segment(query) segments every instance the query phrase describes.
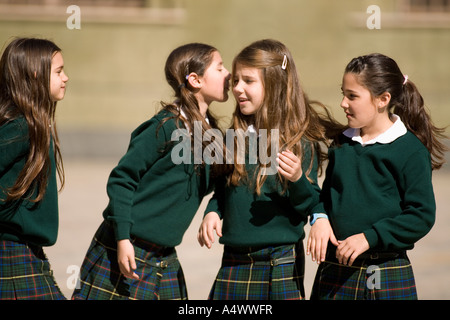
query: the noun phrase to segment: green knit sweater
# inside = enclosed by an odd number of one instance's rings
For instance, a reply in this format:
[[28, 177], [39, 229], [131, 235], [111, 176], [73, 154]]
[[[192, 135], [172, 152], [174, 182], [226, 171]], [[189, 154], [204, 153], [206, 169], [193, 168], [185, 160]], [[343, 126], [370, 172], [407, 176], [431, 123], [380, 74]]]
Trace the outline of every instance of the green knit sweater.
[[132, 133], [130, 143], [127, 151], [118, 164], [111, 172], [107, 185], [107, 191], [109, 198], [109, 203], [103, 214], [105, 219], [112, 222], [115, 230], [116, 240], [129, 239], [132, 235], [159, 245], [173, 247], [180, 243], [185, 232], [189, 226], [208, 188], [208, 167], [201, 170], [194, 167], [193, 161], [189, 164], [174, 164], [171, 157], [172, 144], [171, 139], [172, 132], [177, 129], [174, 118], [164, 122], [163, 120], [174, 115], [166, 111], [161, 111], [151, 119], [143, 123]]
[[51, 167], [46, 192], [43, 199], [38, 203], [34, 203], [25, 200], [9, 202], [4, 201], [6, 198], [5, 189], [13, 186], [20, 172], [24, 166], [29, 152], [28, 126], [26, 120], [22, 117], [3, 124], [0, 128], [0, 197], [2, 201], [0, 203], [0, 239], [5, 240], [24, 242], [40, 246], [51, 246], [56, 242], [58, 230], [58, 200], [56, 176], [56, 169], [53, 148], [53, 143], [51, 143], [50, 150]]
[[[304, 225], [307, 220], [313, 206], [318, 202], [320, 189], [317, 183], [310, 183], [304, 174], [296, 183], [289, 183], [287, 191], [282, 193], [282, 188], [275, 175], [268, 175], [259, 196], [249, 184], [234, 186], [227, 186], [224, 178], [217, 181], [214, 194], [204, 213], [215, 212], [223, 219], [222, 236], [219, 243], [231, 246], [264, 246], [290, 244], [295, 243], [304, 238]], [[257, 168], [257, 164], [248, 164], [248, 156], [247, 158], [246, 168], [249, 178], [253, 177]], [[313, 181], [317, 181], [317, 159], [314, 157], [314, 164], [309, 176]], [[303, 172], [306, 172], [310, 162], [311, 153], [307, 152], [303, 160]]]
[[372, 251], [383, 251], [411, 249], [418, 240], [428, 233], [435, 221], [435, 202], [432, 181], [431, 161], [429, 152], [415, 135], [409, 131], [390, 143], [382, 144], [378, 143], [364, 146], [343, 135], [341, 137], [341, 145], [333, 148], [329, 149], [329, 161], [321, 195], [322, 203], [316, 208], [314, 212], [326, 212], [329, 216], [333, 229], [338, 240], [343, 240], [354, 234], [363, 233], [368, 241]]

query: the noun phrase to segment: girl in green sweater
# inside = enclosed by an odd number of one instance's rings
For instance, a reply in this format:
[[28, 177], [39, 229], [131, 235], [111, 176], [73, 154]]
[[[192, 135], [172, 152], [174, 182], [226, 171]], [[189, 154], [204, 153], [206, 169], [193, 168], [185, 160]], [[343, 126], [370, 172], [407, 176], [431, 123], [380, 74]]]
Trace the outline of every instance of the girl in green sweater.
[[176, 48], [168, 57], [165, 67], [166, 79], [174, 91], [176, 100], [172, 103], [164, 104], [160, 112], [137, 128], [132, 134], [130, 144], [127, 152], [110, 174], [107, 186], [107, 191], [110, 201], [103, 214], [104, 220], [93, 239], [82, 266], [80, 274], [80, 287], [73, 292], [73, 299], [91, 299], [98, 300], [121, 299], [146, 300], [167, 299], [187, 299], [187, 295], [184, 276], [174, 247], [180, 243], [202, 200], [209, 190], [209, 168], [204, 161], [191, 161], [190, 157], [183, 163], [175, 163], [172, 151], [177, 144], [176, 133], [184, 130], [189, 132], [189, 146], [195, 145], [193, 134], [199, 127], [202, 132], [217, 127], [217, 122], [207, 108], [214, 101], [224, 102], [228, 99], [229, 74], [217, 49], [205, 44], [192, 43]]
[[342, 133], [329, 150], [329, 162], [319, 204], [313, 211], [322, 214], [315, 217], [308, 241], [307, 252], [312, 254], [312, 258], [320, 263], [311, 295], [311, 299], [417, 299], [414, 276], [405, 250], [411, 250], [415, 243], [429, 232], [435, 221], [435, 203], [431, 175], [433, 169], [438, 169], [442, 166], [445, 147], [439, 139], [444, 137], [443, 130], [435, 127], [425, 109], [423, 100], [414, 83], [403, 74], [394, 60], [381, 54], [372, 54], [353, 59], [346, 67], [342, 84], [343, 99], [341, 105], [346, 115], [349, 128]]
[[[208, 205], [198, 235], [199, 245], [210, 247], [214, 239], [214, 229], [224, 245], [222, 264], [210, 294], [210, 299], [303, 299], [304, 254], [303, 250], [304, 226], [311, 208], [318, 200], [317, 171], [323, 159], [318, 143], [326, 140], [324, 124], [301, 88], [293, 58], [286, 46], [276, 40], [260, 40], [246, 47], [234, 58], [232, 79], [233, 91], [237, 103], [233, 118], [232, 131], [248, 134], [249, 144], [236, 137], [236, 146], [231, 152], [235, 163], [223, 167], [224, 173], [217, 181], [214, 195]], [[245, 149], [245, 163], [238, 160], [239, 153]], [[258, 148], [250, 148], [252, 138], [258, 139]], [[261, 160], [262, 153], [270, 156], [270, 162]], [[278, 171], [271, 172], [272, 166], [278, 167]], [[259, 147], [258, 157], [254, 154]]]
[[54, 120], [57, 101], [64, 99], [66, 83], [68, 79], [64, 71], [64, 63], [60, 48], [50, 41], [44, 39], [28, 38], [16, 38], [5, 48], [0, 61], [0, 299], [12, 300], [17, 299], [28, 299], [64, 300], [65, 298], [56, 284], [47, 258], [42, 248], [53, 245], [56, 241], [58, 232], [58, 191], [56, 178], [57, 172], [63, 186], [64, 176], [58, 138]]

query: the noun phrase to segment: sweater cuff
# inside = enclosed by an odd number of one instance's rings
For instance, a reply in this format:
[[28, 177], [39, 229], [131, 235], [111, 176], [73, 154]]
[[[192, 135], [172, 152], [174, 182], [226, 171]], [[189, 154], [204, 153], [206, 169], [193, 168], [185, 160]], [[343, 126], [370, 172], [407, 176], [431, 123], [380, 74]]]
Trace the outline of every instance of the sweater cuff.
[[301, 195], [308, 194], [308, 195], [314, 193], [314, 189], [313, 187], [307, 178], [305, 174], [302, 174], [302, 175], [297, 181], [293, 182], [289, 182], [289, 187], [290, 193], [297, 197], [297, 196]]
[[203, 217], [204, 216], [211, 212], [216, 212], [222, 220], [222, 215], [219, 209], [218, 199], [214, 196], [209, 200], [209, 201], [205, 209]]
[[365, 236], [367, 241], [368, 241], [370, 248], [374, 248], [378, 243], [378, 235], [376, 231], [372, 229], [370, 229], [363, 232], [363, 233]]
[[131, 229], [132, 223], [128, 222], [120, 222], [115, 225], [114, 229], [116, 241], [122, 240], [125, 239], [130, 239], [131, 237], [130, 233]]

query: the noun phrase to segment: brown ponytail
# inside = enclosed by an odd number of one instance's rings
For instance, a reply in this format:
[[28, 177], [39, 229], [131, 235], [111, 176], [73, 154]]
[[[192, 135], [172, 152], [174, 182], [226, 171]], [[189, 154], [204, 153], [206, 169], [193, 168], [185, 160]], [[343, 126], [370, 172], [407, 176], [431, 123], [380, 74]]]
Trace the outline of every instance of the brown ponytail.
[[384, 55], [376, 53], [355, 58], [346, 66], [345, 73], [350, 72], [357, 75], [359, 83], [368, 89], [373, 97], [377, 97], [386, 92], [390, 92], [391, 98], [388, 108], [390, 112], [398, 115], [409, 131], [416, 135], [429, 151], [431, 155], [433, 169], [439, 169], [445, 162], [444, 154], [447, 148], [441, 140], [448, 138], [445, 134], [445, 128], [439, 128], [434, 125], [425, 107], [423, 98], [419, 92], [415, 84], [402, 73], [396, 62], [392, 59]]
[[[195, 73], [199, 76], [203, 76], [205, 72], [212, 62], [213, 54], [217, 49], [209, 45], [200, 43], [190, 43], [181, 46], [173, 50], [167, 59], [165, 66], [165, 75], [168, 83], [174, 91], [175, 102], [169, 103], [161, 102], [162, 108], [175, 114], [176, 124], [183, 123], [188, 126], [189, 132], [194, 132], [194, 121], [202, 122], [202, 136], [210, 128], [218, 129], [218, 122], [215, 116], [208, 109], [206, 115], [208, 122], [201, 113], [198, 101], [188, 83], [187, 76], [191, 73]], [[201, 140], [202, 151], [212, 142]], [[181, 108], [184, 116], [186, 121], [182, 121]], [[192, 145], [194, 145], [194, 135], [191, 135]], [[213, 142], [222, 144], [222, 140]], [[221, 145], [221, 149], [225, 151], [225, 147]], [[202, 166], [204, 161], [202, 156]], [[169, 120], [169, 117], [163, 121]]]

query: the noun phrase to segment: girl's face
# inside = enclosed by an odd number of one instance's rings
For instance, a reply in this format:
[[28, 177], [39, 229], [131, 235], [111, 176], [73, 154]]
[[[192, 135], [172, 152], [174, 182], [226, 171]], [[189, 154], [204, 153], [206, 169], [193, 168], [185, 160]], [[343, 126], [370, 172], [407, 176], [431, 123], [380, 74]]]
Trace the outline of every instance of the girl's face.
[[50, 85], [50, 91], [51, 97], [53, 101], [58, 101], [63, 99], [65, 94], [66, 83], [68, 80], [68, 78], [64, 72], [63, 67], [64, 69], [64, 63], [62, 55], [59, 51], [52, 58], [51, 70]]
[[208, 105], [214, 101], [223, 102], [227, 101], [228, 97], [229, 83], [230, 74], [224, 66], [220, 53], [214, 50], [212, 61], [210, 65], [206, 70], [202, 77], [202, 86], [200, 92], [199, 92], [202, 97], [202, 100]]
[[262, 73], [260, 69], [251, 67], [248, 67], [237, 64], [235, 68], [235, 73], [232, 82], [234, 96], [240, 108], [241, 113], [245, 115], [250, 115], [255, 113], [258, 111], [262, 104], [264, 96], [264, 88], [262, 78]]
[[356, 75], [352, 73], [345, 73], [343, 79], [342, 88], [343, 98], [341, 104], [341, 106], [346, 114], [349, 127], [354, 128], [358, 128], [363, 130], [372, 128], [376, 125], [380, 115], [379, 109], [377, 106], [377, 99], [373, 99], [370, 91], [366, 88], [360, 85], [357, 81]]

